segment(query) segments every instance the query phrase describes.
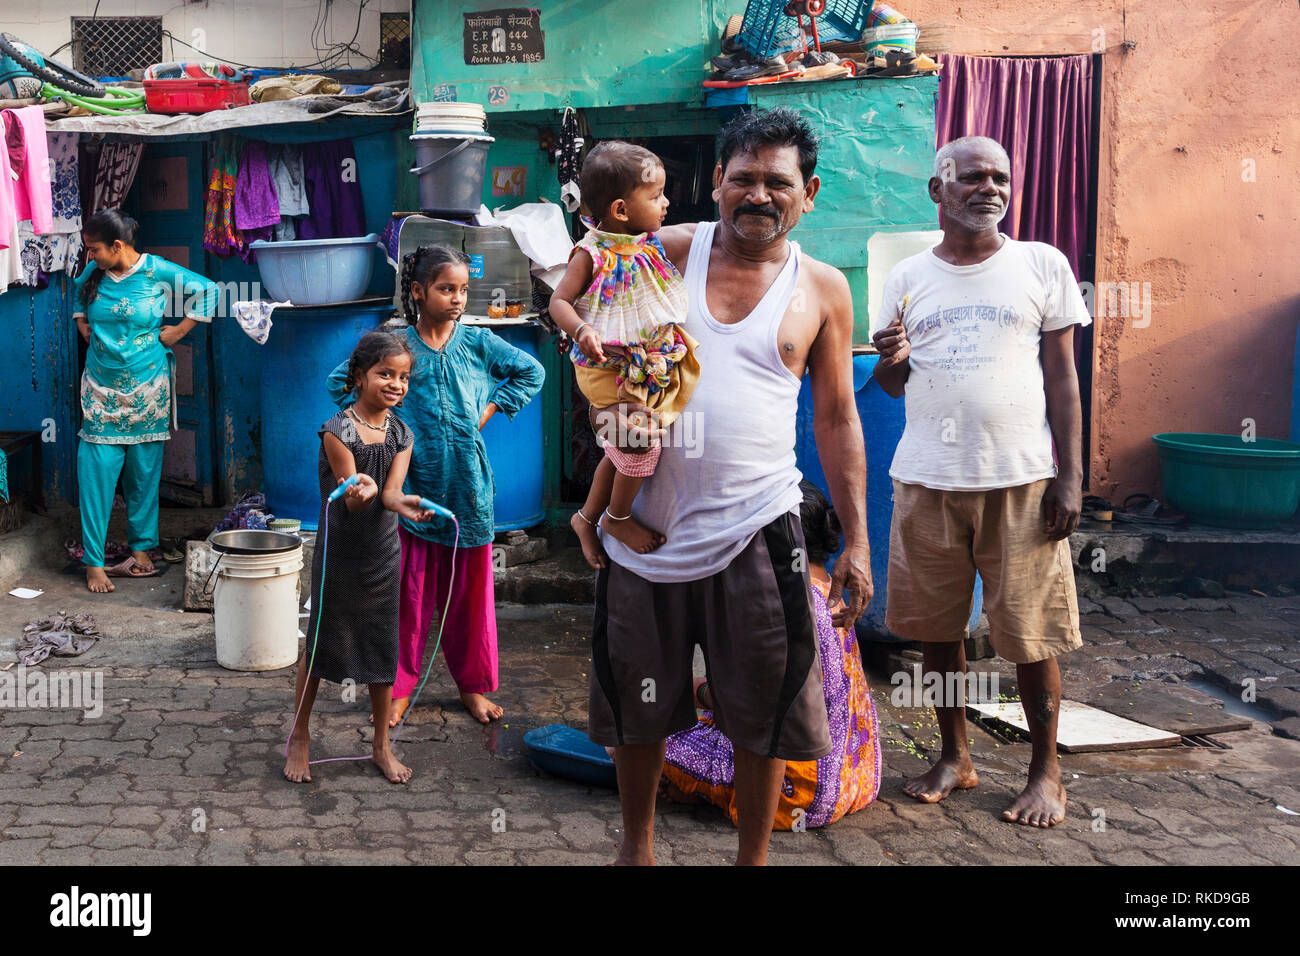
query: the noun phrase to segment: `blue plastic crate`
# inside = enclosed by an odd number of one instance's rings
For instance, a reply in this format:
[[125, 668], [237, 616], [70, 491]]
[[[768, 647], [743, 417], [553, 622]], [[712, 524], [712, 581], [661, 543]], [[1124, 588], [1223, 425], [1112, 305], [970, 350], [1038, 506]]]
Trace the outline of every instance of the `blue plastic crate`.
[[[756, 57], [766, 57], [800, 47], [798, 23], [795, 18], [784, 15], [784, 8], [789, 0], [748, 0], [741, 28], [735, 40]], [[828, 0], [825, 11], [818, 17], [816, 23], [819, 38], [823, 41], [854, 41], [860, 39], [874, 0]]]

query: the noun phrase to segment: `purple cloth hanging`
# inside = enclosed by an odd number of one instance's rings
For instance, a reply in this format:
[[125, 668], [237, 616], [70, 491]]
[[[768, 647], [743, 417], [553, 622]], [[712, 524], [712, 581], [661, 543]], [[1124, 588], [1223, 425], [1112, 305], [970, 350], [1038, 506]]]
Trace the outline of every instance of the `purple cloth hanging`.
[[234, 200], [234, 218], [236, 228], [242, 231], [264, 229], [277, 225], [280, 221], [279, 204], [266, 155], [265, 143], [249, 139], [245, 144], [239, 162]]
[[307, 144], [303, 150], [304, 176], [310, 213], [298, 222], [297, 239], [327, 239], [367, 235], [358, 169], [351, 138]]

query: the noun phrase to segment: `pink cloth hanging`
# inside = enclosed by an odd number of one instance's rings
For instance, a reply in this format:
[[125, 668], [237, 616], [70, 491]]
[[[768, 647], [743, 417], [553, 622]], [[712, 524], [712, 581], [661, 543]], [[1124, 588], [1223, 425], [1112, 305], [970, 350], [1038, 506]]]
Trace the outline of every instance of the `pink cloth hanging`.
[[6, 129], [15, 123], [21, 127], [26, 156], [16, 181], [11, 178], [7, 185], [12, 185], [15, 214], [18, 221], [31, 220], [34, 234], [41, 235], [52, 231], [53, 222], [52, 175], [49, 159], [43, 110], [38, 105], [19, 109], [3, 110]]

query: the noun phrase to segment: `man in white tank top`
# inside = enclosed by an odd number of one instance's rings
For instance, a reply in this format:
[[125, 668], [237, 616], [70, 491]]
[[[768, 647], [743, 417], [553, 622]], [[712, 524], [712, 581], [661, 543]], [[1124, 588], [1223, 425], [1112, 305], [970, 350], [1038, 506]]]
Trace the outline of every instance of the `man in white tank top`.
[[668, 227], [658, 234], [669, 257], [683, 273], [691, 300], [685, 329], [700, 342], [701, 379], [686, 410], [664, 435], [658, 468], [642, 487], [633, 510], [638, 520], [667, 537], [659, 549], [643, 555], [604, 535], [609, 562], [598, 572], [589, 719], [591, 739], [615, 748], [625, 832], [619, 863], [652, 864], [654, 804], [668, 736], [696, 725], [691, 666], [695, 644], [704, 650], [714, 720], [735, 746], [734, 784], [740, 828], [739, 864], [764, 864], [787, 761], [825, 756], [830, 744], [798, 509], [801, 499], [794, 449], [798, 394], [804, 371], [811, 371], [817, 445], [846, 542], [830, 588], [835, 625], [852, 627], [872, 596], [865, 512], [865, 453], [852, 384], [852, 302], [847, 280], [838, 270], [804, 255], [786, 236], [812, 206], [821, 181], [814, 174], [817, 143], [807, 124], [791, 109], [744, 113], [722, 131], [714, 185], [720, 221]]

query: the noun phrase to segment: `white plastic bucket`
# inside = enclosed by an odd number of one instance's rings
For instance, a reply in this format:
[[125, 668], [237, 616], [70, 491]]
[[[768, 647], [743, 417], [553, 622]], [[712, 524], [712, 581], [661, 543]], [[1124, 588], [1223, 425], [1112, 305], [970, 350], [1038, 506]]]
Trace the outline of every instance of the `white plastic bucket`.
[[449, 132], [482, 133], [486, 126], [486, 112], [481, 105], [474, 103], [449, 102], [421, 104], [417, 110], [416, 125], [416, 132]]
[[215, 574], [214, 617], [217, 662], [224, 668], [242, 671], [267, 671], [291, 666], [298, 658], [298, 581], [303, 562], [302, 548], [300, 544], [294, 549], [277, 553], [252, 555], [215, 552], [211, 571]]
[[919, 29], [913, 22], [890, 24], [864, 30], [863, 37], [867, 53], [876, 56], [884, 56], [887, 51], [893, 49], [901, 49], [915, 53]]

